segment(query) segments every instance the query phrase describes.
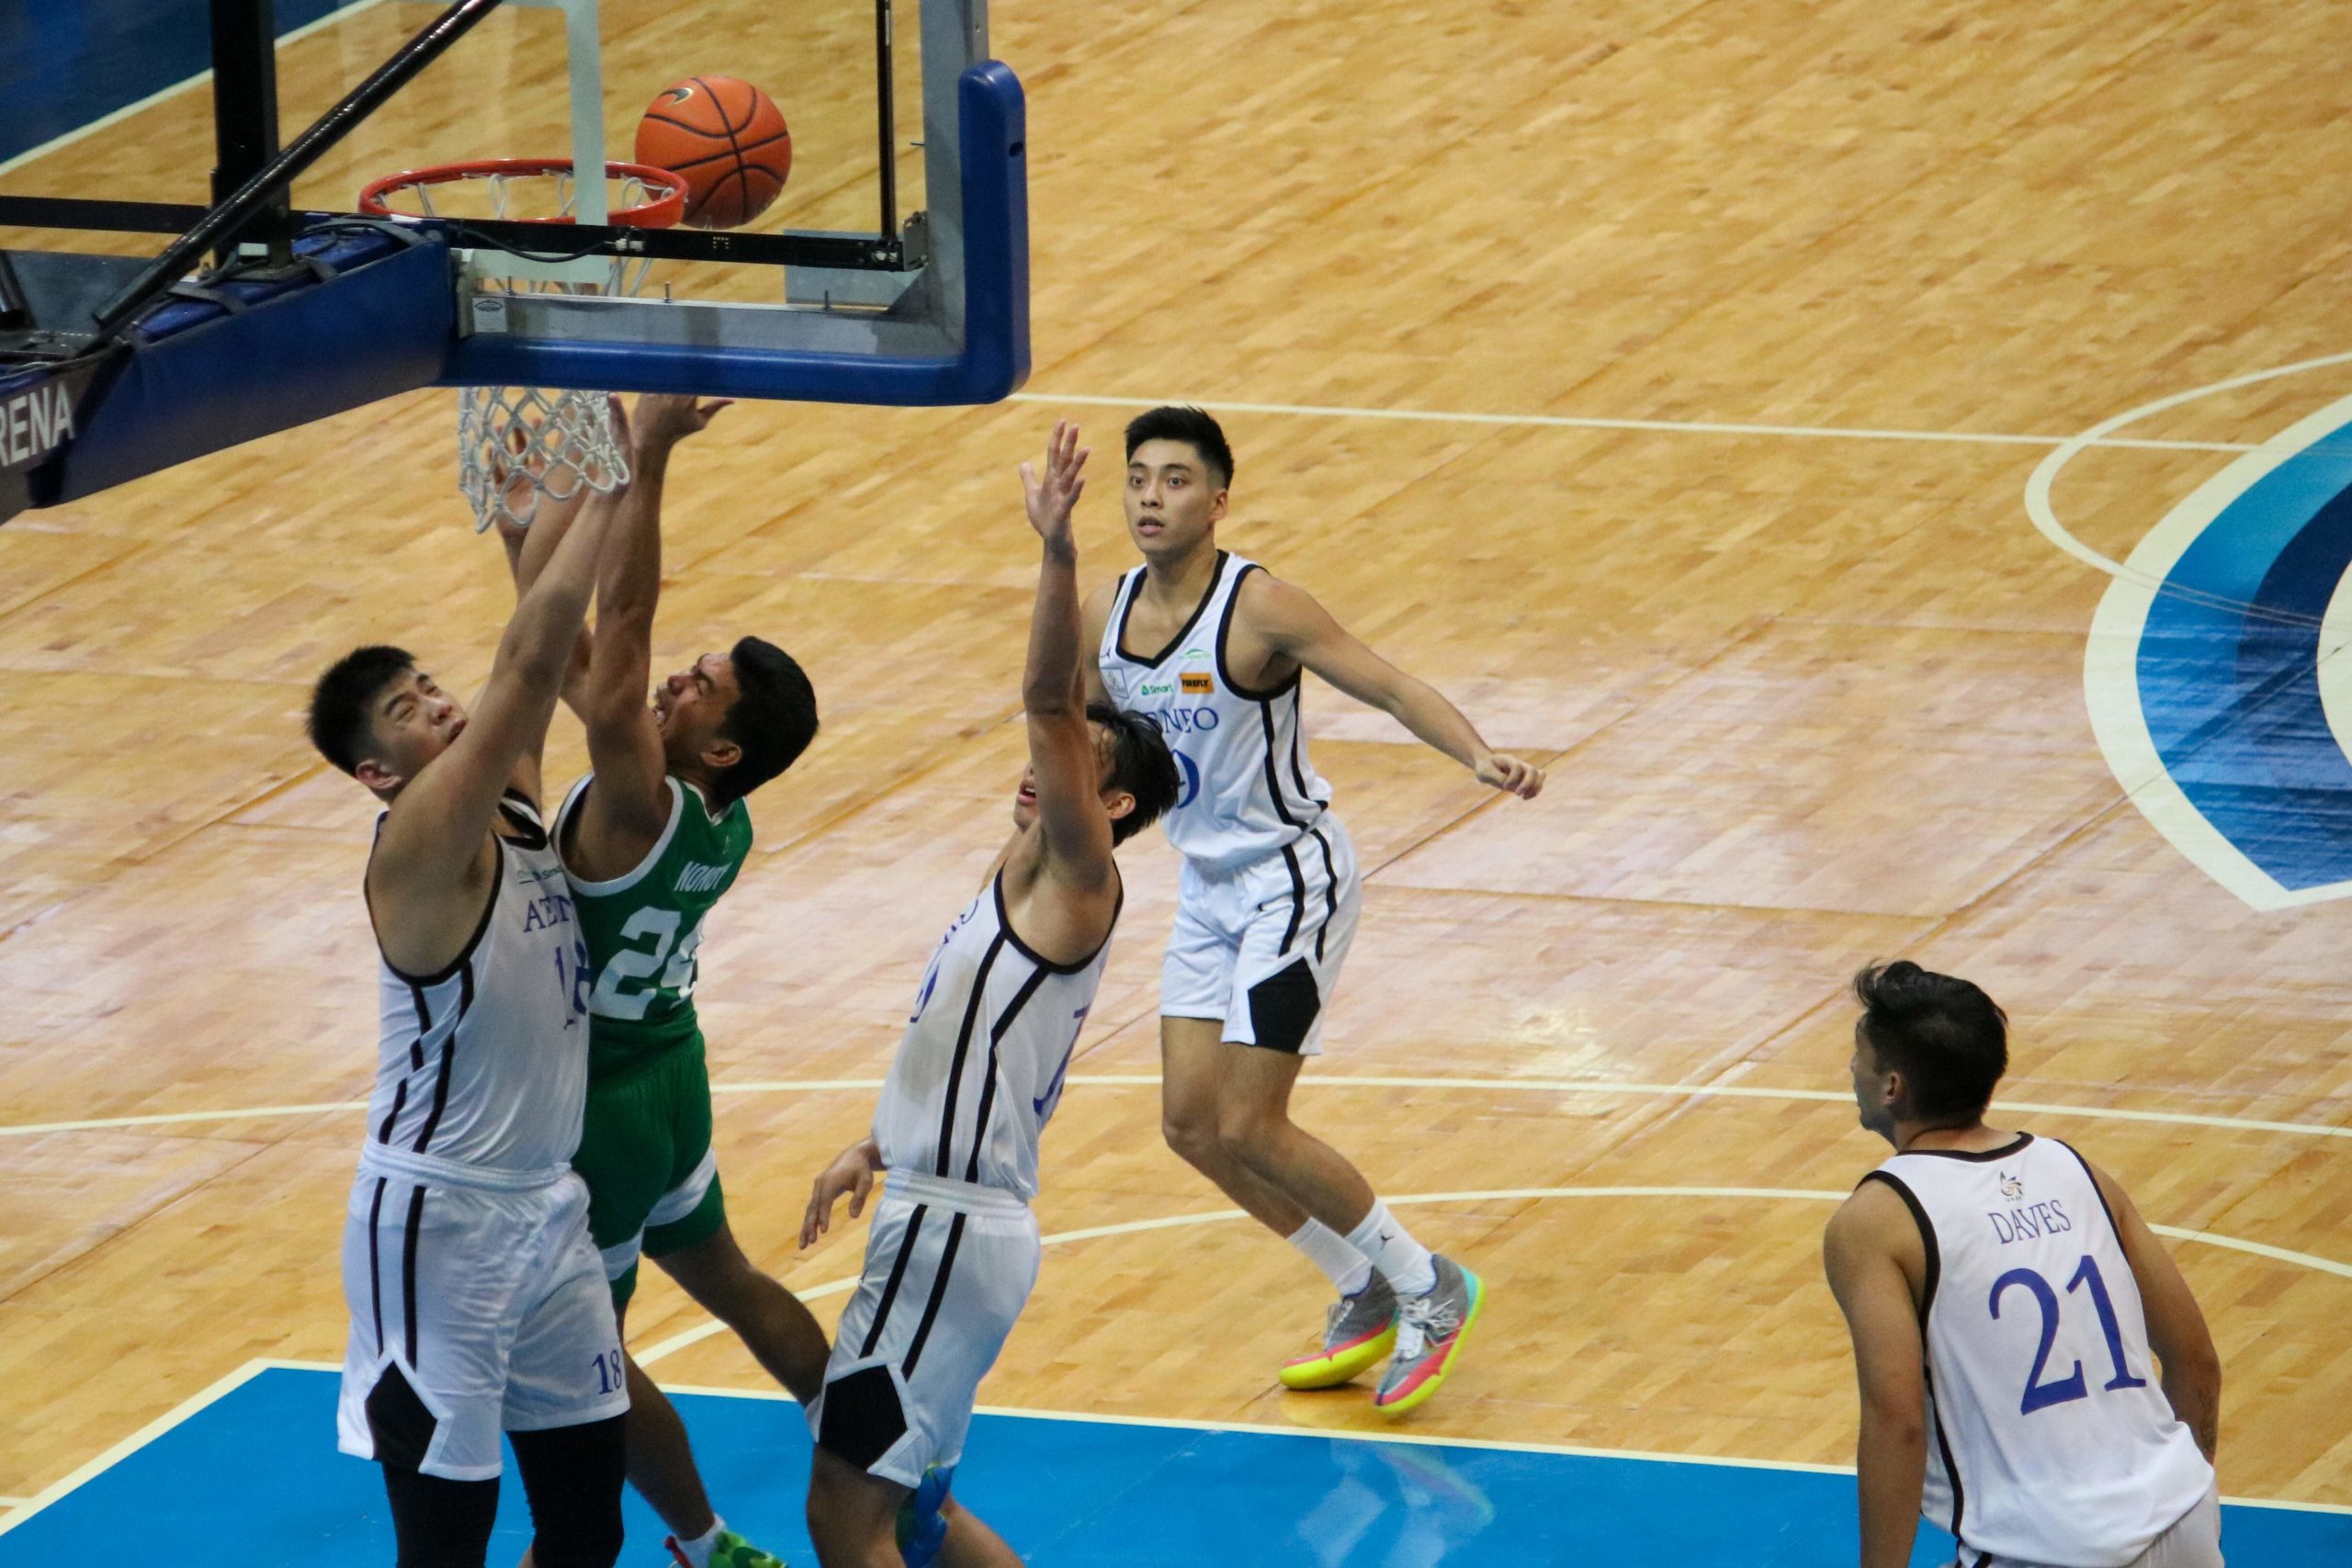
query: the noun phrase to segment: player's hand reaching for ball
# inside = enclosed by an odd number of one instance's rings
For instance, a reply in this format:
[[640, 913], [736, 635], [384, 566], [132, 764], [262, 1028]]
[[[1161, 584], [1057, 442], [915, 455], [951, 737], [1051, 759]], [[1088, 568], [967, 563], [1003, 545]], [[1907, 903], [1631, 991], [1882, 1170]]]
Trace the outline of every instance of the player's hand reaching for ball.
[[851, 1146], [817, 1177], [799, 1237], [799, 1247], [806, 1249], [829, 1231], [834, 1206], [844, 1194], [850, 1198], [849, 1215], [853, 1220], [861, 1217], [874, 1186], [875, 1177], [882, 1169], [877, 1145], [869, 1138]]
[[1498, 752], [1484, 755], [1477, 762], [1475, 771], [1479, 782], [1525, 799], [1532, 799], [1540, 794], [1546, 778], [1542, 768], [1511, 755]]
[[634, 418], [636, 451], [666, 450], [685, 437], [702, 431], [720, 411], [733, 404], [730, 398], [698, 399], [691, 395], [645, 394], [639, 399]]
[[1047, 444], [1042, 476], [1035, 464], [1025, 461], [1019, 466], [1029, 522], [1051, 549], [1074, 552], [1072, 513], [1083, 489], [1082, 468], [1091, 451], [1078, 446], [1079, 427], [1069, 421], [1057, 421]]

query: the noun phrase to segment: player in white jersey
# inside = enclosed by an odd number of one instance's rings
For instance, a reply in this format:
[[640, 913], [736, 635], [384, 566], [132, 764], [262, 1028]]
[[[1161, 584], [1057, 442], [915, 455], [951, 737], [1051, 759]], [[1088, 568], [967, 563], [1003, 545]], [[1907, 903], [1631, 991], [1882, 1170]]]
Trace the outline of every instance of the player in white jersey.
[[1226, 514], [1234, 458], [1217, 422], [1196, 408], [1155, 408], [1126, 427], [1125, 522], [1146, 564], [1091, 594], [1087, 610], [1100, 696], [1160, 721], [1183, 773], [1183, 793], [1162, 824], [1184, 859], [1178, 919], [1165, 955], [1160, 998], [1164, 1129], [1169, 1145], [1241, 1206], [1320, 1266], [1340, 1292], [1319, 1343], [1280, 1371], [1284, 1385], [1303, 1389], [1340, 1385], [1389, 1357], [1374, 1404], [1400, 1416], [1436, 1393], [1484, 1303], [1482, 1280], [1415, 1240], [1347, 1158], [1290, 1120], [1289, 1099], [1305, 1057], [1318, 1051], [1323, 1018], [1356, 926], [1362, 890], [1352, 843], [1330, 808], [1331, 792], [1307, 763], [1299, 715], [1302, 673], [1310, 671], [1357, 700], [1382, 710], [1492, 787], [1532, 799], [1544, 782], [1542, 769], [1488, 747], [1470, 722], [1435, 689], [1395, 668], [1340, 626], [1308, 593], [1217, 547], [1215, 526]]
[[1897, 1568], [1910, 1562], [1917, 1518], [1923, 1515], [1959, 1538], [1959, 1568], [2221, 1568], [2214, 1469], [2221, 1371], [2209, 1331], [2185, 1280], [2120, 1187], [2063, 1142], [1986, 1126], [1982, 1117], [2007, 1062], [2006, 1015], [1978, 987], [1903, 961], [1860, 972], [1852, 1078], [1862, 1123], [1897, 1151], [1865, 1179], [1827, 1226], [1825, 1266], [1854, 1340], [1861, 1399], [1859, 1463], [1862, 1568]]
[[[886, 1176], [858, 1289], [841, 1319], [821, 1396], [808, 1412], [816, 1447], [808, 1508], [809, 1528], [824, 1568], [941, 1561], [956, 1568], [1019, 1562], [1007, 1545], [944, 1494], [960, 1456], [978, 1382], [994, 1361], [1034, 1284], [1040, 1257], [1034, 1216], [1039, 1134], [1058, 1102], [1069, 1056], [1100, 979], [1122, 896], [1114, 847], [1147, 826], [1176, 798], [1179, 778], [1166, 744], [1149, 722], [1085, 703], [1071, 517], [1085, 459], [1074, 426], [1057, 423], [1041, 475], [1022, 465], [1029, 520], [1045, 541], [1023, 691], [1031, 760], [1014, 800], [1014, 829], [980, 890], [952, 923], [927, 966], [866, 1138], [818, 1177], [800, 1239], [812, 1246], [843, 1194], [858, 1216], [877, 1174]], [[909, 1522], [917, 1538], [900, 1551], [899, 1510], [920, 1493], [928, 1510]]]
[[402, 1568], [481, 1568], [496, 1510], [502, 1430], [512, 1438], [532, 1507], [538, 1568], [608, 1568], [620, 1551], [626, 1393], [617, 1330], [587, 1224], [588, 1193], [567, 1164], [580, 1134], [587, 1072], [586, 955], [563, 876], [538, 812], [540, 747], [590, 597], [614, 509], [600, 502], [544, 554], [502, 637], [488, 684], [470, 713], [397, 648], [364, 647], [336, 662], [316, 684], [308, 728], [319, 750], [385, 803], [363, 886], [380, 954], [381, 1048], [342, 1252], [350, 1322], [339, 1416], [340, 1447], [382, 1466]]

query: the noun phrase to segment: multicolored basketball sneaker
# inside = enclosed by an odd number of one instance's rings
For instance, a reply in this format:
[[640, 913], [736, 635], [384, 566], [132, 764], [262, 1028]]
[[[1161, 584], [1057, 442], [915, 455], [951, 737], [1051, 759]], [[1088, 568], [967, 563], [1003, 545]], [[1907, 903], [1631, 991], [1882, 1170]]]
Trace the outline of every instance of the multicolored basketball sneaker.
[[1291, 1359], [1279, 1371], [1279, 1382], [1287, 1388], [1303, 1391], [1337, 1387], [1358, 1376], [1389, 1354], [1396, 1340], [1397, 1302], [1388, 1282], [1375, 1271], [1363, 1288], [1329, 1306], [1322, 1346]]
[[1427, 1401], [1444, 1383], [1462, 1342], [1483, 1309], [1485, 1291], [1481, 1280], [1445, 1257], [1433, 1256], [1437, 1284], [1427, 1295], [1404, 1299], [1398, 1303], [1395, 1352], [1374, 1396], [1374, 1406], [1386, 1415], [1399, 1416]]
[[[733, 1531], [722, 1529], [714, 1543], [708, 1559], [709, 1568], [786, 1568], [785, 1561], [751, 1543]], [[675, 1536], [666, 1539], [668, 1550], [678, 1568], [694, 1568], [691, 1561]]]
[[906, 1568], [931, 1568], [946, 1537], [946, 1526], [942, 1511], [950, 1489], [954, 1468], [928, 1467], [921, 1484], [901, 1506], [896, 1520], [895, 1536]]

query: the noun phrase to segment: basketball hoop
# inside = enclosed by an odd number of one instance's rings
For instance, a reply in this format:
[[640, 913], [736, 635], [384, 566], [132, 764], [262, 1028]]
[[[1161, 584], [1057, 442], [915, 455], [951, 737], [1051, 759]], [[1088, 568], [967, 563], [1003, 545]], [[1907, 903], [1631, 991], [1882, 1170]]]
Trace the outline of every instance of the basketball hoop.
[[[503, 520], [515, 529], [528, 528], [542, 495], [568, 503], [583, 487], [606, 494], [630, 479], [627, 457], [613, 436], [604, 392], [508, 387], [462, 388], [458, 421], [458, 488], [473, 507], [478, 533]], [[561, 226], [575, 224], [579, 190], [570, 159], [500, 159], [440, 164], [373, 180], [360, 193], [359, 210], [370, 217], [451, 221], [487, 219]], [[649, 165], [610, 161], [605, 167], [612, 227], [667, 228], [680, 221], [687, 184], [680, 175]], [[635, 295], [651, 265], [645, 257], [609, 256], [602, 282], [590, 274], [565, 277], [502, 275], [497, 265], [469, 264], [469, 282], [476, 292]]]

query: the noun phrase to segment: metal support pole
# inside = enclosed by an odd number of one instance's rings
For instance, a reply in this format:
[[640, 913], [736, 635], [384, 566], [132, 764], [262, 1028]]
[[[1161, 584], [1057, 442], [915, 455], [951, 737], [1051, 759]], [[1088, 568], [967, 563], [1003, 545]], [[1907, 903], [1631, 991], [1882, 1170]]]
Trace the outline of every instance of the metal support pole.
[[895, 249], [899, 238], [897, 187], [892, 0], [876, 0], [880, 206], [879, 234], [885, 249]]
[[[209, 13], [217, 159], [211, 181], [211, 201], [220, 203], [279, 153], [275, 55], [274, 0], [210, 0]], [[219, 253], [224, 263], [241, 243], [265, 243], [275, 265], [290, 263], [292, 227], [288, 197], [282, 190], [235, 231], [221, 237]]]
[[152, 263], [139, 276], [94, 314], [100, 336], [116, 336], [136, 312], [182, 276], [200, 254], [240, 227], [376, 109], [503, 2], [499, 0], [456, 0], [447, 11], [251, 177]]

